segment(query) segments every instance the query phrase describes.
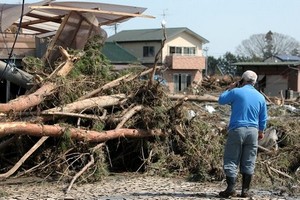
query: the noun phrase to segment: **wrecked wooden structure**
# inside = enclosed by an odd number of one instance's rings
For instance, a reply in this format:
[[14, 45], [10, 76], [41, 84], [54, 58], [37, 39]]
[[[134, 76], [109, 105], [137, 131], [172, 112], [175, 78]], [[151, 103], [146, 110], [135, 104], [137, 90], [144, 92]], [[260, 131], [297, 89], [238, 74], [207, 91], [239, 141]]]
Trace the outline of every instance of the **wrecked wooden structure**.
[[30, 89], [32, 76], [22, 70], [22, 58], [29, 56], [42, 58], [49, 67], [53, 67], [53, 63], [60, 55], [58, 47], [60, 46], [65, 49], [70, 48], [79, 50], [83, 48], [88, 38], [94, 35], [101, 34], [105, 40], [107, 34], [101, 27], [123, 22], [135, 17], [141, 17], [152, 18], [154, 17], [141, 14], [146, 10], [146, 8], [100, 3], [76, 2], [57, 2], [50, 0], [45, 0], [37, 3], [21, 5], [22, 4], [1, 4], [0, 30], [2, 35], [0, 39], [0, 79], [3, 80], [0, 85], [1, 94], [6, 94], [1, 97], [0, 102], [6, 102], [24, 93], [24, 89]]

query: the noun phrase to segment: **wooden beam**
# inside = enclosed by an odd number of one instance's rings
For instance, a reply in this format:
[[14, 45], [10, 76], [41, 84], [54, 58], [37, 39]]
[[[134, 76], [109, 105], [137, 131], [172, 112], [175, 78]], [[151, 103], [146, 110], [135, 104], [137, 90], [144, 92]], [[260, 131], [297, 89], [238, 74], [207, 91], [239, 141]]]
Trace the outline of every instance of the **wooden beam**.
[[60, 16], [45, 16], [32, 13], [28, 13], [27, 15], [26, 13], [26, 16], [39, 19], [43, 20], [48, 21], [59, 23], [63, 22], [62, 21], [62, 18], [66, 15]]
[[103, 14], [107, 14], [121, 16], [137, 17], [154, 18], [156, 18], [155, 17], [148, 15], [137, 14], [131, 13], [118, 12], [110, 11], [101, 10], [85, 9], [80, 8], [76, 7], [72, 7], [54, 6], [29, 6], [29, 8], [34, 9], [50, 9], [61, 10], [70, 11], [87, 12]]
[[55, 35], [52, 39], [50, 43], [49, 43], [46, 51], [43, 57], [42, 58], [43, 63], [45, 63], [47, 59], [49, 59], [50, 54], [54, 47], [55, 43], [56, 43], [58, 38], [66, 24], [68, 20], [68, 19], [72, 13], [73, 12], [71, 12], [67, 14], [64, 18]]
[[34, 31], [42, 33], [46, 33], [54, 31], [55, 30], [48, 30], [44, 29], [31, 26], [22, 26], [22, 28]]
[[[25, 26], [27, 26], [35, 24], [43, 23], [48, 22], [48, 21], [41, 19], [37, 19], [39, 20], [32, 20], [24, 22], [22, 22], [22, 27]], [[17, 23], [13, 23], [17, 25], [19, 24]]]

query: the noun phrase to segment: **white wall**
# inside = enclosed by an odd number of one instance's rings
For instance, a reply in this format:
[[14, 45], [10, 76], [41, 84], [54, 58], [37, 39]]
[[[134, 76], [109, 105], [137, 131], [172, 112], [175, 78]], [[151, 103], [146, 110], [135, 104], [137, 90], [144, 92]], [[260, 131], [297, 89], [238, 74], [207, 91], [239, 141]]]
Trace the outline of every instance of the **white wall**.
[[185, 32], [182, 32], [179, 36], [173, 39], [168, 39], [163, 50], [163, 57], [169, 55], [169, 48], [170, 46], [183, 47], [196, 47], [196, 54], [197, 56], [201, 56], [203, 55], [202, 48], [202, 42], [196, 38], [189, 34]]

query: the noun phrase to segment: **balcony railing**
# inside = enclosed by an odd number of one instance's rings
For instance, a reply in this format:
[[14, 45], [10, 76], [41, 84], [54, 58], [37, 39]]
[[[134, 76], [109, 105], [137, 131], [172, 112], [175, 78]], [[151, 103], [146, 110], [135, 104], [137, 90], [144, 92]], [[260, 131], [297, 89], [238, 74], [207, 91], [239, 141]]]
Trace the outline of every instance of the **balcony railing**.
[[170, 68], [168, 69], [187, 69], [200, 70], [205, 69], [205, 58], [204, 56], [186, 55], [169, 55], [171, 56], [166, 56], [165, 60], [165, 64]]

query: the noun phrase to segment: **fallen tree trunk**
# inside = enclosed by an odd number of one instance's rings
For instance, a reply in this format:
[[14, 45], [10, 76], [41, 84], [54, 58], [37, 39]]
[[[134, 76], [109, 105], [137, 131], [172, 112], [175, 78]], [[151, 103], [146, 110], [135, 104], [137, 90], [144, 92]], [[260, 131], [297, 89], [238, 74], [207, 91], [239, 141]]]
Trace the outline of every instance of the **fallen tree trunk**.
[[47, 96], [51, 95], [54, 91], [56, 87], [55, 84], [51, 83], [48, 83], [44, 85], [35, 92], [29, 95], [24, 95], [19, 97], [19, 98], [12, 100], [7, 103], [4, 103], [0, 104], [0, 112], [5, 113], [11, 112], [12, 111], [16, 112], [21, 111], [23, 111], [32, 107], [40, 104], [45, 98]]
[[204, 101], [209, 102], [216, 102], [218, 101], [218, 97], [213, 96], [211, 95], [207, 95], [207, 94], [202, 96], [196, 95], [189, 95], [173, 94], [168, 94], [168, 96], [171, 100], [175, 100], [184, 99], [186, 101], [191, 101], [206, 102]]
[[110, 106], [119, 105], [121, 101], [125, 99], [127, 97], [123, 94], [117, 94], [119, 95], [106, 96], [96, 97], [75, 102], [65, 105], [63, 108], [59, 107], [54, 108], [43, 111], [42, 114], [46, 114], [49, 112], [64, 112], [69, 113], [76, 112], [80, 112], [80, 111], [96, 107], [106, 107]]
[[87, 130], [76, 128], [63, 127], [58, 125], [49, 125], [35, 124], [23, 122], [5, 122], [0, 124], [0, 135], [16, 134], [19, 135], [28, 135], [40, 137], [44, 136], [57, 137], [61, 137], [64, 133], [68, 133], [72, 139], [90, 142], [103, 142], [114, 139], [119, 138], [141, 138], [155, 136], [162, 136], [165, 134], [159, 129], [154, 130], [132, 129], [128, 129], [124, 128], [115, 130], [102, 131], [102, 132]]

